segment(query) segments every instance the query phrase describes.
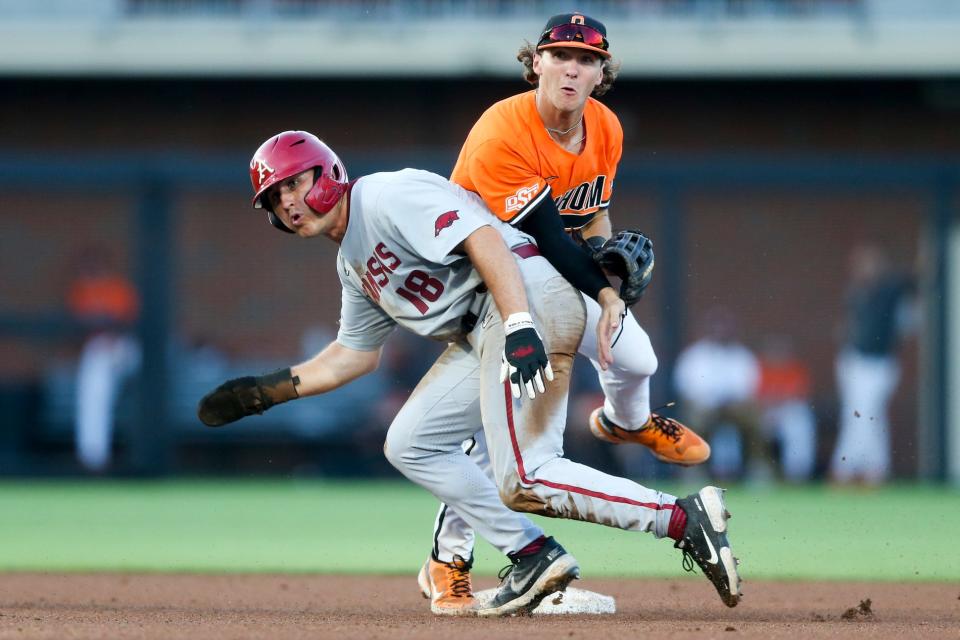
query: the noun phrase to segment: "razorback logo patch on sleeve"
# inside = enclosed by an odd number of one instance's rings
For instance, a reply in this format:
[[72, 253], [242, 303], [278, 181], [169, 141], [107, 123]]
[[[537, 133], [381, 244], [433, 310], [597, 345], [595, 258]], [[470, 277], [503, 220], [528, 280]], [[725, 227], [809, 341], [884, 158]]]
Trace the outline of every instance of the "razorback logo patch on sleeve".
[[454, 210], [445, 212], [438, 216], [435, 222], [435, 237], [438, 237], [441, 231], [452, 226], [455, 221], [459, 219], [458, 210]]

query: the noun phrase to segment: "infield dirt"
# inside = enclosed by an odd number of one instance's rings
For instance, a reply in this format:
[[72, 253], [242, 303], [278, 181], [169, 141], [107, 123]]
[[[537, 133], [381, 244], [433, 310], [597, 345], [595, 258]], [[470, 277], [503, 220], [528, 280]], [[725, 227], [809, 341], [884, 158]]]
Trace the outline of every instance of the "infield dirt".
[[[586, 579], [575, 585], [615, 596], [618, 613], [607, 616], [547, 616], [488, 620], [436, 618], [418, 592], [415, 577], [266, 575], [0, 574], [0, 639], [133, 638], [333, 638], [497, 640], [508, 638], [814, 638], [960, 638], [960, 584], [800, 582], [791, 583], [746, 581], [744, 601], [735, 609], [725, 608], [705, 579], [665, 580]], [[475, 589], [495, 586], [495, 578], [478, 578]]]

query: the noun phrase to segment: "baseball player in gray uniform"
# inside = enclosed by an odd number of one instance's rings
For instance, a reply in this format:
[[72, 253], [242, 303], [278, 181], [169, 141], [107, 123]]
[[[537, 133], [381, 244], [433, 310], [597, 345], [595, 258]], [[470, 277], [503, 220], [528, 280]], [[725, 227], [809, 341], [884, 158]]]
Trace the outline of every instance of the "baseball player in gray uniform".
[[[351, 182], [336, 154], [312, 134], [290, 130], [266, 140], [250, 161], [255, 206], [263, 206], [272, 225], [303, 237], [325, 236], [340, 244], [337, 269], [343, 289], [340, 328], [336, 340], [307, 362], [267, 374], [228, 380], [201, 399], [197, 414], [206, 425], [219, 426], [296, 398], [330, 391], [377, 368], [381, 347], [397, 324], [419, 335], [449, 343], [389, 426], [384, 454], [401, 473], [455, 509], [471, 528], [511, 559], [510, 567], [490, 605], [435, 612], [495, 616], [530, 612], [546, 595], [563, 589], [580, 574], [576, 560], [537, 526], [512, 510], [587, 521], [674, 538], [686, 557], [700, 565], [730, 607], [739, 600], [739, 580], [726, 532], [727, 513], [721, 490], [709, 486], [683, 500], [564, 459], [562, 448], [570, 369], [585, 326], [582, 297], [540, 254], [529, 236], [494, 219], [477, 196], [435, 174], [410, 169], [370, 175]], [[483, 424], [492, 479], [468, 456], [460, 445], [474, 434], [477, 424]]]

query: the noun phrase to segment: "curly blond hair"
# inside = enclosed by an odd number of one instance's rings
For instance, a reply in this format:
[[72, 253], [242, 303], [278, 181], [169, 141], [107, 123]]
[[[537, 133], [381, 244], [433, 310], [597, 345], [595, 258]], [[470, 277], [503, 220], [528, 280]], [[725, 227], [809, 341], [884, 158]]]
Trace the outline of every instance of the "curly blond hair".
[[[537, 53], [536, 46], [526, 40], [524, 44], [518, 51], [517, 58], [522, 66], [522, 75], [525, 81], [535, 87], [539, 85], [539, 76], [533, 71], [533, 58]], [[592, 95], [598, 97], [603, 95], [609, 90], [616, 79], [620, 69], [620, 62], [612, 59], [604, 59], [602, 63], [602, 79], [600, 84], [592, 90]]]

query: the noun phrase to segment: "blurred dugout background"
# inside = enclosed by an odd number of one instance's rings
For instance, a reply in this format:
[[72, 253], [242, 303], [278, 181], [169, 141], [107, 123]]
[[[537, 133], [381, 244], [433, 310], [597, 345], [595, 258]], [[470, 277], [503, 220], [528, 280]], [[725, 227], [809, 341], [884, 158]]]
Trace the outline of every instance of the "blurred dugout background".
[[[487, 105], [526, 89], [513, 56], [524, 39], [534, 39], [547, 16], [575, 8], [605, 21], [622, 76], [604, 99], [624, 123], [625, 148], [611, 209], [615, 226], [644, 228], [657, 242], [658, 269], [653, 285], [635, 311], [651, 335], [661, 363], [653, 391], [654, 406], [674, 399], [673, 363], [715, 307], [733, 314], [743, 343], [758, 352], [770, 339], [788, 337], [811, 377], [806, 401], [817, 419], [816, 477], [822, 477], [837, 433], [838, 403], [834, 375], [851, 249], [864, 241], [882, 244], [898, 268], [915, 274], [919, 295], [916, 329], [901, 345], [902, 378], [890, 408], [896, 477], [960, 480], [960, 381], [957, 372], [960, 326], [956, 281], [960, 260], [956, 220], [960, 175], [960, 4], [945, 0], [582, 0], [577, 3], [426, 0], [113, 0], [0, 2], [0, 180], [6, 200], [0, 228], [0, 474], [80, 474], [73, 445], [78, 363], [90, 328], [70, 303], [85, 264], [98, 261], [132, 283], [139, 301], [126, 320], [138, 349], [120, 386], [110, 474], [293, 472], [360, 476], [392, 473], [379, 450], [391, 415], [441, 347], [396, 333], [381, 371], [331, 395], [290, 404], [225, 430], [207, 430], [193, 417], [197, 398], [224, 378], [302, 361], [335, 335], [340, 293], [331, 243], [293, 241], [249, 207], [248, 158], [264, 138], [287, 128], [315, 131], [338, 151], [352, 175], [413, 165], [448, 175], [465, 135]], [[671, 473], [637, 452], [614, 454], [586, 438], [585, 418], [599, 398], [594, 375], [582, 361], [567, 434], [572, 456], [642, 476]]]

